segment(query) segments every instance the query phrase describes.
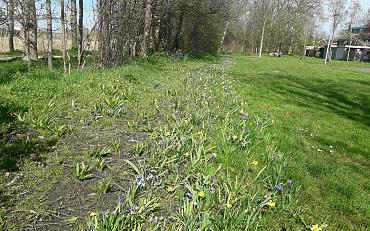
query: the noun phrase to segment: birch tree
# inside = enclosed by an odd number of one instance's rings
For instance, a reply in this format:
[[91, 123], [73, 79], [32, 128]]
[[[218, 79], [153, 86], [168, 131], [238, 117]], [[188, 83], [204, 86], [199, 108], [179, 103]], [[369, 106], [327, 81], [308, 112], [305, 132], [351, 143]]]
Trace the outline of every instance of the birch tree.
[[8, 0], [7, 7], [8, 26], [8, 34], [9, 52], [14, 52], [15, 48], [14, 47], [14, 36], [15, 32], [14, 27], [15, 22], [14, 19], [14, 13], [15, 7], [14, 0]]
[[47, 24], [48, 45], [48, 55], [47, 53], [48, 59], [48, 68], [51, 69], [53, 68], [53, 38], [52, 15], [52, 11], [51, 0], [46, 0], [45, 3], [46, 12]]

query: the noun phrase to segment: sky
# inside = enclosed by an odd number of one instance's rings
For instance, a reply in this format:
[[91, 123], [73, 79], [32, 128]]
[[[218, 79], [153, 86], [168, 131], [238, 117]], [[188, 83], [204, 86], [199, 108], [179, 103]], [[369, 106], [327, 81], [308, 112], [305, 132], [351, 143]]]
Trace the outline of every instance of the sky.
[[[326, 33], [329, 34], [329, 33], [331, 29], [331, 23], [330, 19], [328, 19], [323, 23], [322, 28], [321, 30]], [[370, 7], [370, 0], [360, 0], [360, 3], [363, 8], [363, 13], [367, 12], [367, 11]], [[349, 6], [351, 2], [350, 0], [347, 0], [348, 4]]]
[[[85, 27], [92, 28], [94, 24], [94, 14], [93, 10], [95, 6], [96, 0], [84, 0], [84, 23]], [[329, 34], [331, 25], [331, 22], [329, 18], [323, 22], [320, 30], [327, 34]], [[359, 0], [362, 6], [363, 6], [364, 12], [368, 10], [370, 7], [370, 0]], [[60, 12], [60, 5], [56, 2], [60, 2], [58, 1], [54, 1], [55, 5], [54, 7], [53, 7], [56, 12]], [[55, 23], [54, 28], [59, 31], [60, 24], [56, 22]], [[44, 28], [46, 27], [46, 23], [45, 22], [41, 22], [40, 21], [39, 26]], [[349, 5], [351, 1], [352, 0], [347, 0], [348, 4]], [[78, 0], [77, 0], [77, 4], [78, 2]], [[70, 1], [65, 1], [68, 2]]]

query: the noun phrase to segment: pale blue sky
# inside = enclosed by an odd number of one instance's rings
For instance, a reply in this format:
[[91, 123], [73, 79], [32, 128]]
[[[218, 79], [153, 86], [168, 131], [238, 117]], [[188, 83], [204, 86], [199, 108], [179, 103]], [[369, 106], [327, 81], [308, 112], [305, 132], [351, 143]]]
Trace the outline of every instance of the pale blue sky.
[[[365, 14], [370, 7], [370, 0], [360, 0], [360, 3], [363, 9], [362, 15], [363, 14]], [[323, 23], [322, 27], [322, 31], [326, 32], [324, 33], [329, 33], [331, 25], [331, 23], [329, 19], [328, 19]], [[347, 0], [348, 5], [350, 5], [351, 1], [352, 0]]]
[[[85, 0], [84, 3], [84, 13], [85, 15], [84, 20], [85, 26], [89, 27], [90, 29], [94, 24], [94, 14], [93, 9], [95, 6], [96, 0]], [[331, 24], [329, 19], [328, 19], [322, 23], [321, 30], [327, 33], [329, 33], [330, 29], [330, 24]], [[363, 7], [363, 11], [366, 12], [370, 7], [370, 0], [360, 0], [360, 2]], [[56, 12], [60, 12], [60, 8], [58, 3], [55, 3], [55, 4], [54, 8]], [[59, 28], [59, 24], [57, 23], [56, 22], [54, 28], [57, 29]], [[45, 26], [45, 23], [41, 22], [40, 21], [40, 26], [43, 27]], [[348, 4], [350, 4], [351, 0], [347, 0]]]

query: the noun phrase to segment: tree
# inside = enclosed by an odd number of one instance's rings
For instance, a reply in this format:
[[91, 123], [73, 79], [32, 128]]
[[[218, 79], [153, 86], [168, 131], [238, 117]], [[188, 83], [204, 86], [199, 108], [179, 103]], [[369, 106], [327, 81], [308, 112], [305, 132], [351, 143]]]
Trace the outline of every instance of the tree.
[[152, 7], [152, 0], [146, 0], [145, 14], [144, 25], [144, 30], [142, 42], [142, 52], [141, 56], [144, 58], [146, 58], [148, 54], [148, 41], [150, 33], [151, 26], [152, 20], [152, 11], [151, 13]]
[[[353, 24], [356, 24], [360, 19], [361, 5], [359, 1], [357, 0], [352, 0], [351, 5], [350, 11], [349, 16], [350, 14], [350, 21], [348, 27], [348, 32], [350, 39], [350, 46], [352, 45], [353, 41], [353, 35], [352, 30]], [[349, 47], [347, 54], [347, 61], [348, 63], [349, 59], [351, 48]]]
[[332, 41], [333, 41], [336, 30], [339, 24], [343, 22], [345, 18], [347, 12], [345, 10], [345, 6], [346, 0], [329, 0], [328, 3], [329, 3], [329, 7], [330, 15], [332, 18], [332, 24], [331, 31], [326, 51], [324, 63], [327, 64], [327, 62], [330, 57], [331, 53]]
[[8, 26], [9, 30], [8, 32], [9, 48], [9, 52], [14, 52], [14, 36], [15, 32], [14, 27], [14, 8], [15, 10], [14, 0], [8, 0], [7, 6], [8, 20]]
[[46, 12], [47, 24], [48, 43], [48, 68], [51, 69], [53, 68], [53, 38], [52, 19], [52, 13], [51, 0], [46, 0], [45, 3]]
[[66, 30], [65, 13], [65, 4], [64, 0], [60, 0], [61, 9], [61, 13], [60, 17], [61, 21], [62, 41], [63, 59], [64, 74], [65, 73], [67, 73], [67, 51], [66, 34]]
[[78, 32], [77, 15], [77, 7], [76, 0], [72, 0], [70, 1], [71, 5], [71, 19], [70, 17], [71, 23], [69, 24], [71, 24], [72, 42], [72, 48], [78, 48]]
[[82, 66], [83, 54], [84, 50], [83, 45], [83, 35], [84, 37], [83, 30], [84, 32], [83, 15], [84, 17], [83, 11], [84, 9], [83, 0], [79, 0], [79, 10], [78, 27], [78, 67], [81, 68]]

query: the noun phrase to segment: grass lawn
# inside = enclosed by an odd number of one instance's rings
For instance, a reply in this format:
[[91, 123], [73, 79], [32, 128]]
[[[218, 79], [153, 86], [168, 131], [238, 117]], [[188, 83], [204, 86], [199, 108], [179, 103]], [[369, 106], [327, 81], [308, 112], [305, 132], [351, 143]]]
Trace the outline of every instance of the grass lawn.
[[237, 81], [237, 88], [242, 97], [246, 101], [251, 112], [269, 112], [274, 123], [269, 129], [273, 135], [273, 139], [277, 146], [289, 159], [287, 174], [298, 184], [302, 186], [302, 193], [299, 198], [307, 220], [327, 223], [330, 230], [369, 230], [370, 222], [370, 107], [370, 63], [350, 63], [335, 61], [325, 67], [321, 60], [309, 58], [302, 60], [296, 57], [270, 58], [256, 59], [250, 55], [234, 54], [235, 64], [230, 73]]
[[366, 230], [369, 220], [369, 141], [369, 105], [370, 81], [367, 73], [358, 72], [367, 68], [365, 64], [332, 63], [326, 68], [316, 59], [299, 60], [293, 57], [255, 59], [251, 56], [235, 54], [218, 58], [193, 59], [186, 57], [170, 57], [158, 54], [144, 60], [133, 60], [117, 68], [95, 71], [92, 65], [83, 71], [64, 75], [59, 66], [53, 71], [46, 70], [44, 61], [38, 63], [29, 71], [22, 61], [0, 62], [0, 230], [113, 230], [165, 230], [309, 230], [315, 223], [327, 230]]

